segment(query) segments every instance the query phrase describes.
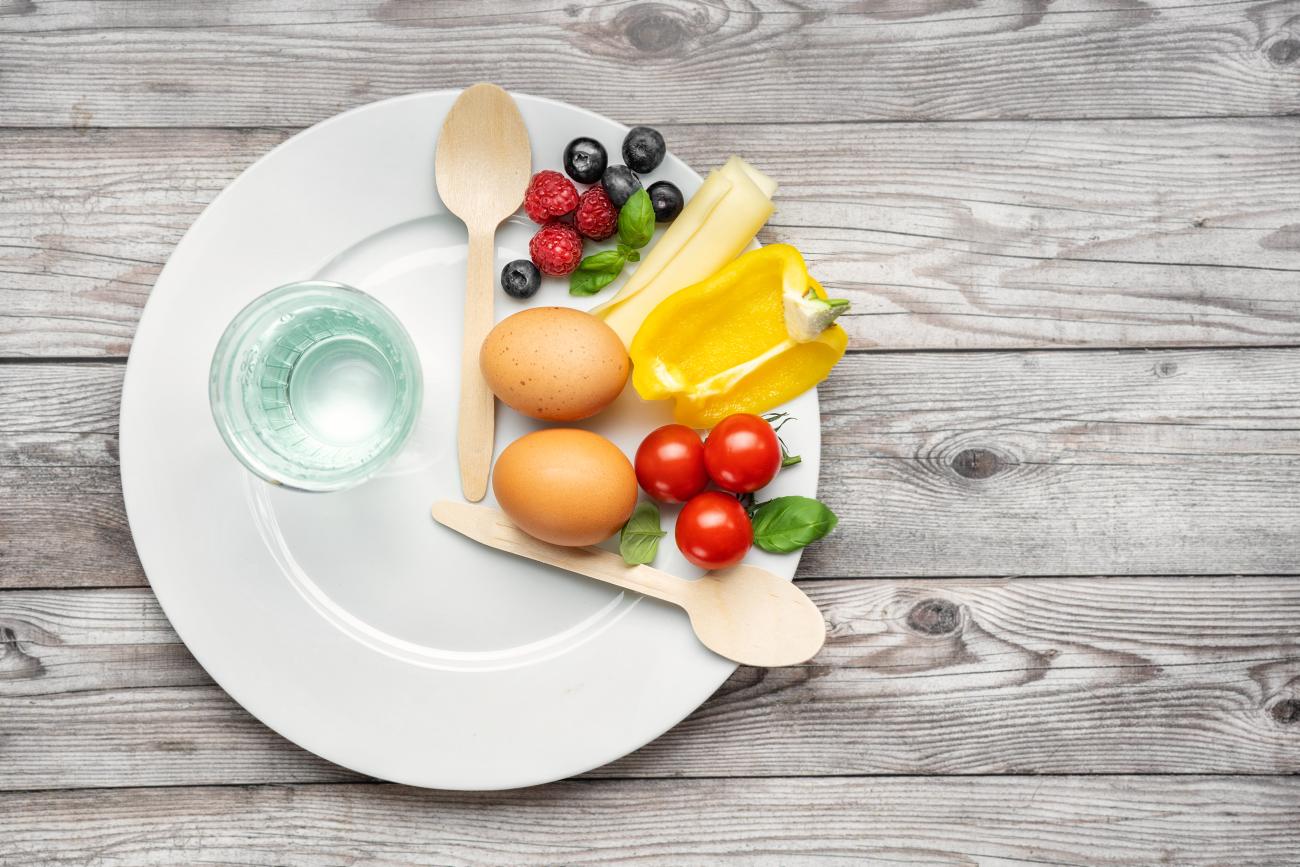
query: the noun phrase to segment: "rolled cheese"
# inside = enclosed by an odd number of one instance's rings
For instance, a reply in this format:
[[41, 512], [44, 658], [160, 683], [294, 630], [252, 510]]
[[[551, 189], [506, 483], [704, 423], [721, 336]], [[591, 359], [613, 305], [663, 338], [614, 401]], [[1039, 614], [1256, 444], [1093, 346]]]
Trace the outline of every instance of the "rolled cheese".
[[650, 311], [672, 293], [705, 279], [737, 257], [749, 244], [774, 210], [771, 200], [777, 184], [736, 155], [719, 169], [712, 172], [683, 210], [641, 262], [622, 289], [612, 300], [590, 311], [605, 320], [629, 348], [636, 332]]

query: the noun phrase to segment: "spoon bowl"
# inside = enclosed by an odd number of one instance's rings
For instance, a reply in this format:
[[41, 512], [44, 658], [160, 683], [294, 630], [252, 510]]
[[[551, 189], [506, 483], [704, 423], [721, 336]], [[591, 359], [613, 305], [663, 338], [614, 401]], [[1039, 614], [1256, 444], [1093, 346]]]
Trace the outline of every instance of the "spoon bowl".
[[719, 655], [751, 665], [769, 667], [788, 665], [811, 659], [824, 646], [825, 623], [819, 609], [795, 584], [756, 566], [741, 564], [729, 569], [709, 573], [688, 584], [684, 605], [696, 635], [703, 644]]
[[446, 117], [437, 143], [435, 157], [435, 179], [439, 195], [446, 207], [471, 229], [485, 228], [491, 231], [520, 207], [531, 172], [531, 150], [527, 130], [516, 105], [508, 93], [497, 85], [482, 83], [467, 88], [458, 98]]

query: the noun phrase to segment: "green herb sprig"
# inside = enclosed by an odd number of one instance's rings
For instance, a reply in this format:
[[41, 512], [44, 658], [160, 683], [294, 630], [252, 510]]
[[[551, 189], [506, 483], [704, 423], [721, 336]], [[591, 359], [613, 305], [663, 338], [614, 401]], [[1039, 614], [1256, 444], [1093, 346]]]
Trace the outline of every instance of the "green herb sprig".
[[769, 412], [760, 416], [771, 425], [777, 434], [782, 456], [781, 468], [786, 468], [800, 463], [802, 459], [800, 455], [791, 455], [784, 440], [780, 435], [781, 429], [786, 423], [797, 420], [785, 412]]

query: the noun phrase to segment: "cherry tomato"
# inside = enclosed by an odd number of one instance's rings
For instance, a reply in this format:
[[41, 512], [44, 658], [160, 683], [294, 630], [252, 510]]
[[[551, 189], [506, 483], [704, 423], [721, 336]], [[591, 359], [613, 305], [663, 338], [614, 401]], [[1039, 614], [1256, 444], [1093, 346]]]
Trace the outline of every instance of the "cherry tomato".
[[677, 519], [675, 533], [676, 543], [688, 561], [701, 568], [708, 570], [727, 568], [740, 562], [751, 547], [753, 538], [752, 524], [744, 508], [737, 499], [727, 494], [715, 491], [706, 491], [690, 499], [682, 509]]
[[758, 416], [750, 414], [734, 414], [722, 420], [709, 434], [704, 446], [704, 457], [708, 474], [718, 486], [736, 493], [753, 492], [765, 486], [775, 477], [781, 466], [782, 454], [778, 437], [768, 422]]
[[639, 446], [635, 459], [635, 471], [638, 482], [649, 495], [657, 500], [676, 503], [684, 502], [702, 491], [708, 484], [703, 445], [698, 434], [690, 428], [680, 424], [669, 424], [652, 431]]

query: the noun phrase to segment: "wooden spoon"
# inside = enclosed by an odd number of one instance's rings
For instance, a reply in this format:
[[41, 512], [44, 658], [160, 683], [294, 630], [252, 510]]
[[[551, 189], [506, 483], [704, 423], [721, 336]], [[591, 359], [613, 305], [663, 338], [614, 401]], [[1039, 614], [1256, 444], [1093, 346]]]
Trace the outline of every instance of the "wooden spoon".
[[492, 327], [495, 277], [494, 238], [498, 225], [520, 207], [530, 177], [531, 149], [526, 127], [512, 98], [500, 86], [478, 83], [466, 89], [456, 101], [445, 119], [436, 147], [435, 178], [440, 197], [449, 210], [465, 223], [469, 234], [458, 431], [458, 454], [463, 495], [474, 502], [485, 496], [493, 451], [494, 427], [494, 398], [479, 369], [480, 346]]
[[816, 605], [792, 583], [758, 567], [743, 564], [690, 581], [645, 565], [628, 566], [619, 555], [594, 547], [572, 548], [553, 545], [533, 538], [514, 526], [502, 512], [488, 507], [442, 500], [432, 507], [434, 520], [484, 545], [567, 570], [677, 605], [686, 611], [698, 639], [713, 652], [741, 664], [766, 667], [793, 665], [812, 659], [825, 642], [825, 623]]

